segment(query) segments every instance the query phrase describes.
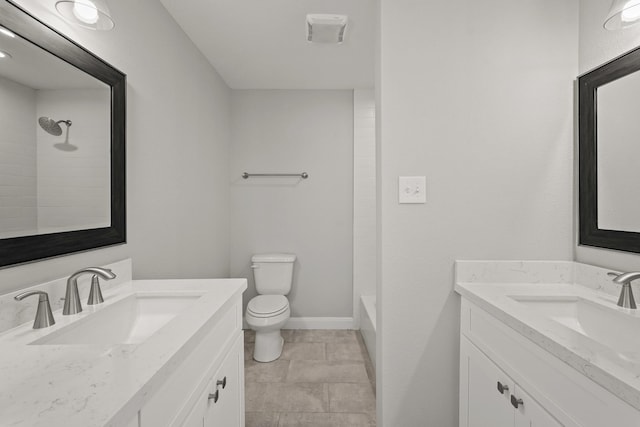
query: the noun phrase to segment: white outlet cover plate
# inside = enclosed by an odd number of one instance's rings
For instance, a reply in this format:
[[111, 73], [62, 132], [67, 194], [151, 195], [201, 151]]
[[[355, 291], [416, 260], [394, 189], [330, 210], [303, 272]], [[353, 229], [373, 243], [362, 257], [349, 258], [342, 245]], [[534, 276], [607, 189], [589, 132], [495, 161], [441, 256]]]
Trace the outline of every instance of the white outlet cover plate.
[[400, 204], [415, 204], [426, 203], [426, 176], [399, 176], [399, 185], [398, 192]]

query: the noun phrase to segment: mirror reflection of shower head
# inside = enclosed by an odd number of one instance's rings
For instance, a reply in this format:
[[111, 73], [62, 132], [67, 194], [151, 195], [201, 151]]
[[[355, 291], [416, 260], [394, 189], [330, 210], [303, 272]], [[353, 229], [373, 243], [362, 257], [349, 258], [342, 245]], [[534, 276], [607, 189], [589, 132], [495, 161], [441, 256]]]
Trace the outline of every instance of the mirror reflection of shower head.
[[48, 133], [54, 136], [58, 136], [62, 135], [62, 129], [60, 123], [66, 124], [68, 129], [72, 124], [72, 120], [62, 120], [56, 121], [48, 117], [43, 116], [38, 119], [39, 125]]

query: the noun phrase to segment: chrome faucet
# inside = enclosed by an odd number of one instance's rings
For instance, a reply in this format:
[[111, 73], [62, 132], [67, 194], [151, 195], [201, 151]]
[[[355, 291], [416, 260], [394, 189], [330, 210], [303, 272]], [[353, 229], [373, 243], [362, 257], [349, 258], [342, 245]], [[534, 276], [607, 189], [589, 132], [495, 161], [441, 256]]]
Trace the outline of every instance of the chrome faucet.
[[40, 295], [33, 327], [33, 329], [38, 329], [48, 327], [54, 325], [55, 321], [52, 312], [47, 293], [43, 291], [32, 291], [19, 294], [13, 297], [16, 301], [20, 301], [25, 298], [34, 295]]
[[630, 283], [634, 280], [640, 278], [640, 272], [629, 272], [620, 274], [611, 272], [607, 274], [610, 276], [615, 276], [613, 283], [617, 284], [622, 285], [621, 292], [618, 300], [617, 305], [624, 308], [635, 309], [637, 308], [634, 298], [632, 289]]
[[[92, 283], [92, 294], [99, 292], [99, 285], [97, 280], [97, 276], [107, 280], [115, 279], [116, 275], [109, 269], [97, 267], [89, 267], [78, 271], [70, 276], [67, 281], [67, 285], [63, 310], [63, 315], [69, 315], [76, 314], [82, 311], [82, 309], [78, 289], [77, 279], [84, 274], [93, 274]], [[93, 289], [95, 285], [97, 287], [97, 291]], [[92, 298], [90, 298], [90, 305], [92, 302]]]

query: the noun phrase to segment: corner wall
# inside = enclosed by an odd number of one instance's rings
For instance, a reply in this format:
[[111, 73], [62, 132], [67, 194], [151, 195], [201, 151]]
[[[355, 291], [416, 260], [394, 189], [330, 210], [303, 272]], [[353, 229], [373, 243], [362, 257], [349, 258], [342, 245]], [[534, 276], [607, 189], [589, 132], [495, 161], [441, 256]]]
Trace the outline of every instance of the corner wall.
[[[638, 25], [620, 31], [606, 31], [602, 25], [612, 3], [599, 0], [580, 0], [579, 67], [579, 74], [583, 74], [640, 45], [640, 26]], [[576, 183], [575, 202], [575, 261], [623, 271], [631, 271], [640, 270], [640, 254], [636, 254], [585, 246], [578, 246], [578, 210], [577, 185]], [[575, 167], [577, 177], [578, 166], [576, 162]]]
[[157, 0], [110, 0], [109, 5], [116, 23], [115, 30], [108, 32], [97, 32], [66, 24], [55, 11], [55, 1], [15, 0], [23, 7], [127, 74], [127, 200], [128, 240], [127, 244], [0, 270], [0, 294], [44, 281], [64, 276], [82, 267], [105, 264], [128, 257], [133, 257], [134, 278], [170, 278], [227, 277], [229, 272], [229, 193], [228, 170], [230, 127], [230, 89]]
[[[378, 423], [383, 426], [427, 426], [452, 427], [458, 425], [459, 297], [453, 292], [453, 272], [455, 259], [572, 259], [573, 84], [577, 71], [578, 0], [559, 0], [420, 2], [409, 0], [380, 0], [380, 50], [377, 81], [378, 114], [380, 258], [378, 325]], [[427, 204], [405, 205], [397, 204], [399, 175], [425, 175], [427, 180]]]
[[353, 179], [353, 208], [354, 212], [353, 237], [354, 244], [353, 253], [353, 305], [354, 327], [359, 329], [360, 321], [360, 296], [376, 296], [376, 271], [377, 267], [376, 240], [376, 182], [375, 127], [376, 120], [375, 103], [375, 95], [373, 90], [354, 90], [354, 134], [353, 138], [354, 152]]

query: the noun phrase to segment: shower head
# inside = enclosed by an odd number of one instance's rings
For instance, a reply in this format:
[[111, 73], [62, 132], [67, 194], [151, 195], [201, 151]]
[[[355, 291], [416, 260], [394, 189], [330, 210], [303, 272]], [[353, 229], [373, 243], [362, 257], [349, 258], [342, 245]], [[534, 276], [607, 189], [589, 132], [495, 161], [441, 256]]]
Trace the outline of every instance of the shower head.
[[72, 124], [71, 120], [62, 120], [56, 121], [48, 117], [43, 116], [38, 119], [39, 125], [48, 133], [54, 136], [60, 136], [62, 133], [62, 128], [60, 127], [60, 123], [63, 123], [67, 125], [67, 128], [71, 126]]

